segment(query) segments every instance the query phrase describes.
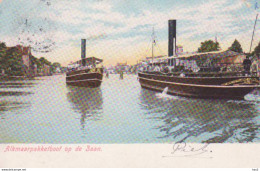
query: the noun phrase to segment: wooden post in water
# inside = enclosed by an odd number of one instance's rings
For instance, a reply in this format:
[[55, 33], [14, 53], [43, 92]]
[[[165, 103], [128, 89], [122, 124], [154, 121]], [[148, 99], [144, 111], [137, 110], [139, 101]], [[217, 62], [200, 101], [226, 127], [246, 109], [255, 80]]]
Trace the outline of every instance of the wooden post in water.
[[123, 79], [123, 71], [121, 69], [120, 74], [120, 79]]
[[154, 66], [154, 47], [155, 37], [154, 32], [154, 28], [153, 26], [152, 37], [152, 66]]

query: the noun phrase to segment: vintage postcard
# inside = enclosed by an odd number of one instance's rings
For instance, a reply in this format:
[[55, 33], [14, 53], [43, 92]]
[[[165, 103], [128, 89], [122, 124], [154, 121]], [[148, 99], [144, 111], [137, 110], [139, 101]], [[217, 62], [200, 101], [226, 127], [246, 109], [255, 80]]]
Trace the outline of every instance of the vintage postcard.
[[71, 167], [173, 167], [177, 168], [200, 167], [245, 167], [256, 170], [260, 165], [260, 82], [259, 78], [260, 72], [260, 0], [91, 0], [0, 0], [0, 168], [41, 168], [52, 167], [56, 168]]

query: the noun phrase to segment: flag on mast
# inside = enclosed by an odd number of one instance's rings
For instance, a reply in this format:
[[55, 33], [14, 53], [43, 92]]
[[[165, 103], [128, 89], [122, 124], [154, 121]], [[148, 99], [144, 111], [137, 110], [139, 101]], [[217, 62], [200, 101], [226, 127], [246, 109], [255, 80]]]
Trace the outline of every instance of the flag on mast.
[[253, 6], [253, 4], [248, 1], [250, 0], [242, 0], [247, 7], [249, 8], [254, 7], [254, 9], [256, 12], [257, 14], [259, 11], [258, 12], [259, 8], [257, 0], [255, 0], [255, 4]]
[[257, 11], [259, 8], [257, 1], [255, 3], [255, 10]]
[[153, 26], [152, 39], [154, 40], [152, 41], [153, 45], [156, 45], [156, 39], [155, 41], [156, 38], [154, 28]]
[[156, 45], [156, 41], [155, 38], [153, 42], [154, 44], [155, 45]]

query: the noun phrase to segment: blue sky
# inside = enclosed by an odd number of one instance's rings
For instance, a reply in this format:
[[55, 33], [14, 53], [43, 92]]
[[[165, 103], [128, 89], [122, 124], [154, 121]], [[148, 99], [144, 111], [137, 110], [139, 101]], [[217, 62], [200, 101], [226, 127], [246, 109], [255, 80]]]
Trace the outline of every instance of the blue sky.
[[[155, 28], [157, 40], [157, 46], [155, 50], [156, 55], [163, 55], [167, 54], [168, 19], [177, 19], [177, 44], [183, 46], [185, 51], [196, 51], [202, 41], [210, 39], [215, 40], [216, 35], [223, 51], [231, 45], [235, 38], [241, 43], [244, 51], [248, 53], [256, 12], [254, 8], [256, 0], [197, 0], [195, 1], [189, 0], [96, 0], [22, 0], [0, 0], [0, 41], [5, 41], [9, 47], [18, 44], [31, 45], [34, 49], [33, 54], [38, 57], [44, 56], [52, 62], [57, 61], [65, 65], [80, 58], [80, 38], [87, 38], [87, 56], [96, 56], [104, 59], [105, 65], [111, 65], [121, 62], [136, 63], [137, 60], [150, 55], [151, 39], [152, 28]], [[256, 29], [253, 46], [256, 46], [260, 39], [260, 23], [258, 22]]]

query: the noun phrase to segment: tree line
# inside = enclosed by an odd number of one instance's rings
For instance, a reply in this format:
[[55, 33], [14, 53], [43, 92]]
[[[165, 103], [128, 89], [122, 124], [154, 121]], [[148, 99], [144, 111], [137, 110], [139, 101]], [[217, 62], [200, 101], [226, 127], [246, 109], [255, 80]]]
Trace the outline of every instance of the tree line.
[[[7, 47], [5, 43], [4, 42], [0, 42], [0, 71], [1, 73], [3, 69], [5, 73], [5, 74], [9, 75], [20, 76], [25, 76], [25, 68], [22, 59], [22, 53], [17, 46], [11, 47]], [[53, 73], [55, 72], [57, 68], [58, 68], [62, 69], [61, 64], [57, 62], [52, 63], [49, 61], [44, 57], [36, 58], [35, 56], [31, 55], [29, 59], [30, 59], [30, 65], [37, 68], [37, 73], [40, 73], [43, 69], [45, 65], [51, 66], [50, 67], [50, 72]]]
[[[213, 40], [207, 40], [203, 42], [201, 42], [201, 46], [198, 48], [198, 52], [207, 52], [216, 51], [220, 50], [220, 46], [218, 42], [214, 42]], [[229, 50], [240, 53], [243, 53], [243, 50], [241, 45], [238, 40], [235, 39], [231, 46], [227, 49]], [[246, 53], [247, 55], [252, 56], [259, 56], [260, 54], [260, 40], [258, 44], [255, 48], [254, 51], [250, 53]]]

